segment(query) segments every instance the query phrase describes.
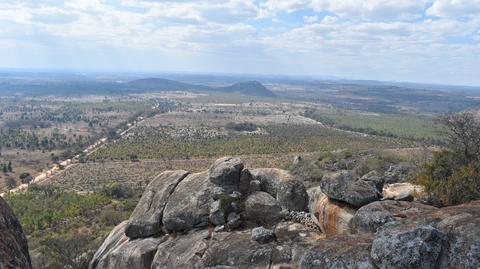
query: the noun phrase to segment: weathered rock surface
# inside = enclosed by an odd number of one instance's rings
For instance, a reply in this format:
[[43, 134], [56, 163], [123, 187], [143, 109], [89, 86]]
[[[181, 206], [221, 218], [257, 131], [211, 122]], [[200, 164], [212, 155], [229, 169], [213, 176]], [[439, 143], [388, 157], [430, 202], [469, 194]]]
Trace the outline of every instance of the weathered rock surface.
[[385, 200], [387, 201], [376, 201], [360, 208], [355, 214], [351, 220], [351, 225], [353, 233], [361, 233], [368, 232], [375, 233], [377, 229], [386, 224], [398, 221], [402, 219], [422, 214], [429, 211], [437, 209], [434, 207], [418, 203], [399, 201]]
[[381, 268], [403, 269], [416, 268], [423, 268], [425, 269], [436, 268], [446, 240], [445, 236], [438, 230], [431, 226], [422, 226], [404, 231], [401, 226], [393, 229], [382, 229], [376, 236], [372, 244], [371, 255], [376, 265]]
[[335, 236], [321, 240], [313, 247], [308, 250], [302, 257], [299, 269], [329, 268], [334, 269], [372, 269], [377, 268], [370, 256], [370, 251], [372, 239], [367, 236], [350, 236], [345, 235], [341, 236]]
[[320, 187], [315, 187], [310, 189], [309, 188], [310, 197], [309, 204], [309, 208], [311, 216], [314, 221], [320, 228], [323, 232], [329, 235], [340, 234], [348, 234], [351, 232], [350, 223], [357, 209], [343, 202], [332, 200], [321, 191]]
[[125, 234], [131, 238], [142, 238], [154, 235], [161, 232], [163, 213], [168, 200], [178, 184], [182, 180], [188, 175], [187, 171], [178, 170], [180, 171], [167, 171], [162, 173], [158, 176], [149, 184], [132, 214], [129, 222], [126, 227]]
[[211, 182], [208, 179], [208, 172], [202, 172], [200, 173], [190, 174], [179, 183], [172, 194], [170, 196], [164, 210], [163, 217], [163, 227], [168, 231], [183, 231], [191, 229], [195, 226], [201, 225], [206, 226], [209, 221], [209, 205], [211, 197], [210, 191], [213, 187]]
[[282, 209], [277, 200], [269, 194], [265, 192], [260, 191], [252, 194], [246, 199], [245, 204], [245, 214], [250, 221], [260, 224], [275, 224], [281, 220], [281, 211]]
[[[278, 177], [264, 179], [258, 174], [244, 169], [231, 174], [240, 178], [238, 191], [225, 192], [221, 182], [236, 182], [228, 178], [212, 182], [209, 171], [186, 175], [167, 196], [149, 194], [156, 199], [167, 198], [162, 217], [158, 218], [157, 213], [136, 215], [140, 220], [153, 217], [160, 220], [161, 227], [168, 235], [159, 233], [143, 238], [130, 238], [125, 235], [128, 222], [124, 222], [115, 228], [96, 253], [89, 269], [159, 268], [355, 268], [480, 268], [480, 201], [453, 207], [439, 209], [413, 202], [388, 200], [372, 202], [358, 209], [344, 202], [330, 198], [319, 188], [309, 190], [310, 197], [309, 208], [311, 212], [290, 211], [282, 207], [278, 195], [280, 189]], [[350, 186], [359, 180], [376, 190], [376, 175], [372, 173], [367, 177], [346, 182], [347, 190], [358, 190]], [[255, 236], [263, 244], [251, 239], [259, 230], [258, 225], [264, 225], [270, 229], [269, 235], [275, 234], [275, 240], [271, 240], [273, 236]], [[212, 212], [223, 212], [216, 227], [212, 226]], [[173, 175], [154, 188], [163, 190], [173, 181]], [[275, 195], [262, 191], [253, 191], [251, 182], [258, 182], [261, 190], [268, 190]], [[151, 200], [161, 211], [162, 203]], [[317, 223], [322, 227], [323, 234], [317, 232]], [[316, 222], [312, 226], [312, 214]], [[226, 161], [221, 161], [219, 166], [223, 166]], [[242, 183], [246, 189], [242, 193]], [[214, 190], [221, 186], [220, 192]], [[242, 174], [248, 175], [242, 180]]]
[[261, 190], [268, 193], [278, 200], [282, 208], [289, 210], [300, 211], [306, 210], [308, 203], [308, 196], [304, 184], [299, 180], [295, 179], [293, 175], [287, 171], [274, 168], [259, 168], [251, 171], [251, 173], [253, 180], [258, 180], [260, 183]]
[[209, 178], [211, 182], [217, 185], [222, 186], [226, 188], [230, 188], [233, 190], [237, 189], [239, 184], [240, 178], [240, 174], [244, 166], [243, 162], [240, 158], [232, 157], [226, 157], [216, 160], [212, 165], [209, 170]]
[[263, 227], [257, 227], [251, 230], [251, 239], [258, 242], [258, 243], [263, 244], [269, 243], [275, 240], [276, 240], [276, 236], [273, 230], [267, 229]]
[[1, 196], [0, 198], [0, 268], [23, 268], [27, 269], [31, 267], [31, 261], [28, 249], [28, 245], [26, 237], [18, 220], [9, 206]]
[[375, 187], [376, 183], [361, 179], [354, 179], [351, 172], [346, 170], [335, 173], [333, 176], [328, 177], [324, 177], [321, 181], [320, 185], [323, 193], [333, 199], [345, 202], [355, 207], [360, 207], [369, 203], [379, 200], [381, 191]]

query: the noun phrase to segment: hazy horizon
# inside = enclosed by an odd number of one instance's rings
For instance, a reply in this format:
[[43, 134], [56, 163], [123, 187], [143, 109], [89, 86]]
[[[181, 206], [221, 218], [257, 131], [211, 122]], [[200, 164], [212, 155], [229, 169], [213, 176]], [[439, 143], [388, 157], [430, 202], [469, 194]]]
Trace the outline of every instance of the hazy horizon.
[[0, 3], [0, 68], [4, 70], [35, 70], [77, 72], [173, 73], [208, 74], [309, 76], [347, 79], [480, 86], [480, 15], [480, 0], [405, 0], [401, 1], [381, 0], [359, 1], [287, 0], [174, 1], [89, 0], [77, 1], [7, 1]]

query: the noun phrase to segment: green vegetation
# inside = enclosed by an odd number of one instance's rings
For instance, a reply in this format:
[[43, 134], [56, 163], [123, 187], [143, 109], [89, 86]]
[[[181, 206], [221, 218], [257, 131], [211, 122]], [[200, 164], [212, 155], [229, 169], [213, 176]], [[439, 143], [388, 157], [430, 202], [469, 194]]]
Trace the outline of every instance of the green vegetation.
[[362, 111], [344, 110], [324, 110], [320, 111], [306, 110], [304, 115], [327, 125], [340, 129], [359, 132], [374, 135], [390, 137], [401, 138], [430, 143], [439, 143], [442, 139], [441, 134], [442, 126], [434, 121], [434, 117], [422, 116], [417, 116], [405, 114], [366, 113]]
[[164, 130], [146, 127], [136, 129], [128, 136], [115, 143], [102, 148], [90, 156], [90, 160], [105, 160], [109, 159], [128, 160], [130, 152], [135, 152], [140, 159], [156, 159], [169, 158], [186, 159], [200, 157], [215, 157], [231, 155], [274, 154], [297, 152], [304, 152], [327, 151], [342, 148], [362, 149], [375, 148], [391, 148], [412, 146], [411, 142], [393, 138], [367, 137], [361, 136], [314, 125], [290, 125], [282, 124], [278, 125], [264, 126], [267, 134], [244, 134], [232, 133], [228, 136], [216, 137], [203, 137], [183, 139], [172, 137]]
[[7, 194], [5, 198], [19, 219], [28, 238], [31, 257], [36, 257], [33, 261], [34, 268], [88, 268], [88, 263], [99, 244], [115, 225], [128, 218], [138, 202], [138, 197], [132, 196], [128, 189], [113, 183], [101, 193], [91, 193], [79, 194], [75, 192], [66, 192], [50, 185], [38, 185], [32, 184], [26, 192], [13, 195]]
[[474, 113], [465, 112], [461, 113], [445, 115], [441, 120], [447, 130], [447, 149], [441, 151], [434, 154], [432, 161], [426, 164], [423, 172], [419, 173], [415, 179], [416, 183], [424, 186], [431, 203], [440, 206], [445, 206], [459, 204], [473, 200], [480, 199], [480, 121]]
[[105, 195], [99, 194], [89, 194], [81, 195], [71, 192], [65, 192], [61, 191], [57, 188], [53, 188], [49, 186], [35, 185], [31, 185], [28, 191], [17, 195], [6, 196], [6, 199], [20, 218], [24, 230], [29, 233], [45, 229], [60, 221], [78, 216], [86, 216], [93, 213], [91, 212], [100, 205], [104, 205], [110, 202], [110, 198]]

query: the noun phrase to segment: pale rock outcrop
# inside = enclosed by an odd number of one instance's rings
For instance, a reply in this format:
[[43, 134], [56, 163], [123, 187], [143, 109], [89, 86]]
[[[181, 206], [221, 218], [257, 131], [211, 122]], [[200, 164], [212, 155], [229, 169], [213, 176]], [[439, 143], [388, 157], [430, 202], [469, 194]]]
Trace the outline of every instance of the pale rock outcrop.
[[168, 231], [183, 231], [191, 229], [196, 226], [206, 226], [209, 221], [209, 208], [211, 196], [210, 191], [213, 187], [213, 185], [208, 179], [208, 172], [202, 172], [200, 173], [190, 174], [181, 181], [170, 196], [164, 210], [163, 217], [163, 227]]
[[161, 232], [163, 215], [165, 207], [171, 195], [179, 183], [188, 175], [187, 171], [178, 170], [180, 171], [167, 171], [162, 173], [150, 182], [132, 214], [126, 227], [125, 234], [131, 238], [142, 238], [154, 235]]

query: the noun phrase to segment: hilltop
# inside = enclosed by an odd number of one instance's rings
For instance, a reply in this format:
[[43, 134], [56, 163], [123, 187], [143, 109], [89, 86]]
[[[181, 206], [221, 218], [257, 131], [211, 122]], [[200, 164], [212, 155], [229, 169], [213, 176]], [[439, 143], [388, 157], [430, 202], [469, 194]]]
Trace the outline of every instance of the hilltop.
[[271, 90], [267, 89], [264, 85], [257, 81], [249, 81], [245, 82], [242, 82], [236, 83], [230, 86], [223, 87], [217, 88], [215, 90], [223, 92], [234, 93], [240, 93], [245, 95], [258, 96], [264, 96], [268, 97], [275, 96], [275, 95]]

